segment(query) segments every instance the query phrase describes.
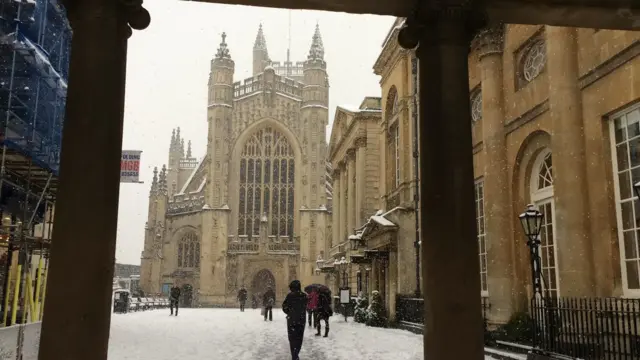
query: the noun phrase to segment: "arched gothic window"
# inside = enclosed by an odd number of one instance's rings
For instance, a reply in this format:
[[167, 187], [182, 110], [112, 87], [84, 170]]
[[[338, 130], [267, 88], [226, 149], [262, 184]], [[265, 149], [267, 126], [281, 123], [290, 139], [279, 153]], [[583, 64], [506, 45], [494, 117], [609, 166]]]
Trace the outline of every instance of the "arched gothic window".
[[481, 90], [478, 90], [472, 93], [470, 103], [471, 101], [471, 108], [472, 122], [476, 122], [482, 119], [482, 94]]
[[243, 236], [258, 236], [262, 216], [266, 215], [268, 223], [269, 234], [273, 236], [287, 237], [291, 240], [293, 235], [294, 193], [295, 167], [293, 149], [284, 135], [273, 129], [268, 127], [254, 133], [245, 144], [240, 158], [240, 181], [238, 235]]
[[192, 231], [186, 234], [179, 240], [178, 245], [178, 268], [199, 268], [200, 264], [200, 246], [197, 235]]

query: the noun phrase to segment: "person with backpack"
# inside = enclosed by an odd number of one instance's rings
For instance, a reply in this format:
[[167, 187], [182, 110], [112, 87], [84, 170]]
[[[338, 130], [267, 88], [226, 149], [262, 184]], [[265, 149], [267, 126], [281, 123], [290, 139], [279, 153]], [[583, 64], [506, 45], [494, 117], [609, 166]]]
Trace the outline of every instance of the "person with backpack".
[[240, 311], [243, 312], [244, 312], [245, 308], [245, 305], [248, 295], [247, 291], [244, 285], [242, 285], [240, 290], [239, 290], [237, 298], [239, 302], [240, 306]]
[[287, 315], [287, 330], [292, 360], [299, 360], [299, 353], [301, 349], [303, 341], [306, 322], [307, 295], [302, 291], [300, 281], [294, 279], [289, 286], [290, 292], [286, 297], [282, 305], [283, 312]]
[[325, 330], [324, 337], [328, 337], [329, 329], [329, 317], [333, 316], [333, 311], [331, 305], [331, 300], [330, 295], [324, 292], [320, 292], [318, 296], [318, 303], [316, 309], [316, 323], [317, 331], [316, 336], [321, 336], [321, 321], [325, 321]]
[[170, 289], [170, 312], [171, 310], [170, 316], [174, 314], [174, 308], [175, 306], [175, 316], [178, 316], [178, 308], [179, 300], [181, 293], [181, 291], [177, 284], [173, 284], [175, 285]]
[[271, 287], [268, 287], [266, 292], [264, 293], [263, 297], [264, 317], [264, 321], [268, 321], [266, 320], [269, 319], [269, 321], [273, 321], [273, 318], [272, 309], [275, 304], [276, 299], [275, 298], [275, 293]]

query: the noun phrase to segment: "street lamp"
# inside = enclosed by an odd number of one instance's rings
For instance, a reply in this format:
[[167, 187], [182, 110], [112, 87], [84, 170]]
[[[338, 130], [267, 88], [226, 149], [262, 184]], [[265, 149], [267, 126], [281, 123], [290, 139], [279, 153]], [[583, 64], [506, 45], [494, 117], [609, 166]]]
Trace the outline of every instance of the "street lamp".
[[362, 238], [361, 237], [361, 233], [357, 233], [349, 236], [349, 239], [352, 251], [357, 251], [359, 248], [360, 247]]
[[540, 238], [539, 234], [540, 234], [542, 222], [544, 215], [537, 210], [533, 204], [528, 204], [526, 211], [519, 215], [519, 216], [524, 232], [528, 239], [527, 244], [530, 248], [531, 266], [533, 286], [534, 294], [542, 294], [541, 277], [541, 260], [539, 254]]
[[342, 280], [343, 286], [347, 286], [347, 266], [348, 262], [344, 256], [339, 260], [334, 261], [334, 265], [339, 272], [342, 272], [343, 278]]
[[316, 267], [315, 271], [316, 275], [320, 275], [322, 266], [324, 262], [322, 255], [318, 255], [316, 262]]

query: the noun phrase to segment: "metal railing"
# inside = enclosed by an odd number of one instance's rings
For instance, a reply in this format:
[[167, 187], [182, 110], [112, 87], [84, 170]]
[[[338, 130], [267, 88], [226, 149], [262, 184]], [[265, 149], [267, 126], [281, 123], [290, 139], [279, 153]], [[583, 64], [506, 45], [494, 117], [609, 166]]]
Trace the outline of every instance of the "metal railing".
[[398, 296], [396, 302], [396, 318], [398, 322], [407, 322], [417, 324], [423, 324], [424, 320], [423, 310], [424, 308], [424, 299], [420, 298], [416, 298], [403, 296]]
[[533, 337], [534, 349], [539, 351], [564, 355], [589, 360], [603, 360], [636, 359], [640, 358], [640, 299], [596, 298], [564, 298], [538, 297], [531, 300], [531, 313], [535, 326]]

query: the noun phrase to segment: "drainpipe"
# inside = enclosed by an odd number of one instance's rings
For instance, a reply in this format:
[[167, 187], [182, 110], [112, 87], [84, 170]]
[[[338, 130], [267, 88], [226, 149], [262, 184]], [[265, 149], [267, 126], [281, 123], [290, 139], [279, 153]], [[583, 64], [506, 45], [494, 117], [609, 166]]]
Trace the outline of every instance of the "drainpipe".
[[415, 249], [416, 271], [416, 284], [415, 297], [420, 299], [421, 295], [420, 246], [420, 229], [419, 206], [419, 166], [418, 135], [419, 131], [418, 116], [418, 106], [417, 102], [418, 92], [418, 63], [417, 58], [414, 53], [411, 58], [412, 72], [413, 94], [412, 98], [413, 106], [412, 114], [413, 126], [413, 150], [415, 182], [414, 191], [415, 230], [415, 238], [414, 245]]

